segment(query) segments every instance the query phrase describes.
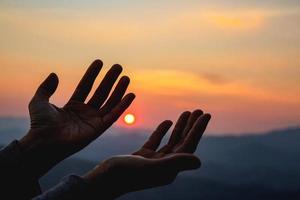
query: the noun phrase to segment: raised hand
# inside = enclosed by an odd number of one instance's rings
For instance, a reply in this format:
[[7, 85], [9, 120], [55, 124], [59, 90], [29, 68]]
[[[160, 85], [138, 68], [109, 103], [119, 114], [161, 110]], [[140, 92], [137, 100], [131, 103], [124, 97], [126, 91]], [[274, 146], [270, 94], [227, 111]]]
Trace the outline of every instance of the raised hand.
[[163, 121], [152, 134], [147, 142], [143, 145], [144, 146], [132, 155], [118, 156], [113, 157], [105, 161], [84, 176], [86, 180], [91, 186], [92, 189], [91, 194], [95, 194], [98, 190], [102, 191], [97, 195], [104, 199], [112, 199], [126, 193], [143, 189], [155, 187], [171, 183], [180, 171], [195, 169], [200, 167], [200, 160], [194, 155], [193, 155], [210, 119], [210, 114], [205, 114], [199, 110], [195, 110], [193, 113], [187, 112], [182, 113], [177, 122], [168, 143], [157, 151], [162, 139], [173, 123], [170, 121]]
[[58, 162], [83, 148], [99, 136], [112, 125], [129, 106], [135, 97], [135, 95], [131, 93], [124, 95], [129, 84], [130, 80], [127, 76], [123, 76], [118, 83], [111, 95], [109, 96], [111, 90], [115, 82], [122, 71], [122, 67], [116, 64], [109, 70], [91, 98], [85, 103], [86, 100], [92, 88], [94, 82], [102, 67], [102, 63], [99, 59], [92, 63], [79, 83], [76, 89], [70, 99], [64, 107], [60, 108], [50, 103], [49, 99], [54, 93], [58, 85], [58, 78], [56, 74], [52, 73], [48, 77], [40, 86], [37, 90], [29, 105], [29, 109], [31, 121], [31, 128], [26, 136], [20, 140], [21, 145], [26, 153], [24, 160], [26, 167], [32, 169], [33, 176], [40, 177]]

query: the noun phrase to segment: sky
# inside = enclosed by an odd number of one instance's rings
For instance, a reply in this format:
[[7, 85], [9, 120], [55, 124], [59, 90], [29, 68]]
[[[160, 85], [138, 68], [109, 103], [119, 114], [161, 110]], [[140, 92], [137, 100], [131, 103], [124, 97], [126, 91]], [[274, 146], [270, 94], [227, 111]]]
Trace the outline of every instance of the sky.
[[[89, 0], [83, 1], [76, 0], [72, 1], [40, 1], [36, 0], [20, 1], [0, 0], [0, 116], [28, 117], [27, 104], [41, 81], [51, 72], [57, 73], [60, 79], [60, 85], [51, 102], [63, 107], [89, 64], [95, 59], [101, 59], [104, 64], [103, 70], [96, 83], [99, 83], [104, 74], [112, 64], [118, 63], [123, 66], [125, 75], [129, 75], [131, 79], [130, 91], [136, 93], [137, 98], [127, 112], [136, 114], [137, 122], [130, 128], [153, 128], [164, 119], [175, 120], [182, 111], [199, 108], [212, 114], [212, 119], [208, 129], [209, 134], [236, 134], [262, 132], [274, 129], [300, 125], [300, 1], [292, 0], [281, 1], [277, 0], [268, 1], [248, 0], [235, 1], [231, 0], [195, 0], [183, 1], [175, 0], [153, 1], [116, 0], [104, 1]], [[120, 120], [117, 126], [125, 126]]]

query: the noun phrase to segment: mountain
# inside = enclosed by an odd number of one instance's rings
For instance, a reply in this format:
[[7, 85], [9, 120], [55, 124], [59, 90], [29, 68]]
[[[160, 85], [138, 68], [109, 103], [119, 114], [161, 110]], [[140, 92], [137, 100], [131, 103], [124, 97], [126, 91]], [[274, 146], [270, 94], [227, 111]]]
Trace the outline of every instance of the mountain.
[[[273, 131], [267, 133], [240, 135], [242, 136], [209, 136], [203, 137], [196, 153], [200, 158], [202, 162], [201, 168], [195, 171], [182, 173], [174, 183], [168, 186], [132, 193], [120, 198], [121, 200], [134, 199], [234, 199], [300, 199], [300, 127], [295, 127]], [[102, 160], [117, 154], [128, 154], [138, 149], [145, 141], [147, 137], [147, 130], [138, 130], [134, 132], [130, 132], [122, 129], [110, 129], [105, 135], [95, 141], [86, 148], [53, 168], [46, 176], [41, 179], [41, 185], [45, 190], [55, 184], [64, 176], [71, 173], [79, 174], [83, 174]], [[28, 120], [24, 119], [0, 118], [0, 143], [6, 144], [14, 138], [20, 138], [26, 131], [28, 124]]]

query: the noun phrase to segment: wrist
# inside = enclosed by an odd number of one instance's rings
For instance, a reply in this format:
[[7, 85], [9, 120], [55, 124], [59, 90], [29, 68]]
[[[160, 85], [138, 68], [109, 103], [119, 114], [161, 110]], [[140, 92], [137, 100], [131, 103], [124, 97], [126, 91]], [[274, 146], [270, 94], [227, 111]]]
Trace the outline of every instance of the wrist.
[[117, 183], [114, 177], [109, 174], [104, 168], [102, 165], [100, 165], [90, 171], [82, 177], [88, 185], [89, 191], [91, 193], [97, 198], [95, 199], [100, 198], [106, 200], [110, 200], [115, 199], [121, 196], [127, 192], [122, 192], [121, 187], [116, 184]]
[[38, 148], [40, 142], [39, 142], [31, 136], [30, 130], [25, 136], [18, 141], [21, 149], [24, 154], [28, 154], [28, 152], [34, 151], [36, 151], [34, 150]]
[[46, 170], [45, 169], [45, 165], [46, 167], [45, 161], [50, 159], [45, 152], [45, 146], [44, 142], [41, 138], [37, 137], [33, 137], [37, 134], [33, 134], [32, 130], [28, 130], [30, 131], [22, 138], [21, 138], [18, 142], [20, 146], [22, 156], [21, 157], [21, 162], [24, 169], [25, 173], [27, 173], [34, 178], [38, 179], [42, 176], [43, 176]]

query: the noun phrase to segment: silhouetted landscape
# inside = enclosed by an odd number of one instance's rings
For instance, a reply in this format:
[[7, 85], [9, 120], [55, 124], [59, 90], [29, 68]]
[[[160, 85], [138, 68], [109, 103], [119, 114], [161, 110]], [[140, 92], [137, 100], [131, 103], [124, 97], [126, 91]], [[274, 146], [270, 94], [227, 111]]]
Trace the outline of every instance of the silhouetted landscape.
[[[204, 199], [208, 200], [217, 199], [300, 199], [300, 191], [300, 127], [293, 127], [280, 130], [276, 130], [266, 133], [254, 134], [246, 134], [242, 136], [204, 136], [196, 153], [201, 158], [202, 164], [200, 170], [180, 174], [178, 179], [171, 185], [159, 188], [129, 194], [120, 198], [121, 199]], [[94, 142], [87, 148], [61, 163], [53, 169], [41, 181], [41, 185], [44, 190], [56, 184], [64, 176], [71, 173], [78, 174], [83, 174], [90, 169], [103, 160], [117, 154], [127, 154], [133, 152], [138, 149], [150, 132], [146, 130], [133, 130], [126, 129], [112, 128], [103, 136]], [[27, 119], [15, 118], [0, 118], [0, 137], [1, 145], [8, 144], [11, 140], [20, 138], [25, 134], [29, 123]]]

